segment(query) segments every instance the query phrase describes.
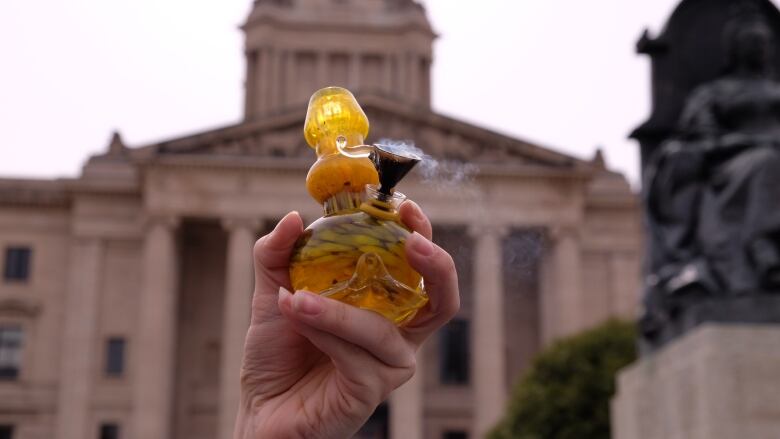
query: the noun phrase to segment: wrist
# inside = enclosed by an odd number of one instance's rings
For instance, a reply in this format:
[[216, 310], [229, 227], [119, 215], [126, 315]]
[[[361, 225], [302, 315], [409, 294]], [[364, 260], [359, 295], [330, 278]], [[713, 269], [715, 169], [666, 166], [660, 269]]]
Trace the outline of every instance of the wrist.
[[254, 398], [252, 398], [242, 392], [242, 396], [239, 404], [234, 431], [233, 439], [254, 439], [258, 437], [263, 437], [258, 430], [258, 422], [257, 409], [252, 402]]
[[251, 426], [251, 417], [249, 411], [242, 404], [237, 415], [235, 424], [234, 431], [233, 439], [249, 439], [252, 437], [246, 433], [252, 431]]

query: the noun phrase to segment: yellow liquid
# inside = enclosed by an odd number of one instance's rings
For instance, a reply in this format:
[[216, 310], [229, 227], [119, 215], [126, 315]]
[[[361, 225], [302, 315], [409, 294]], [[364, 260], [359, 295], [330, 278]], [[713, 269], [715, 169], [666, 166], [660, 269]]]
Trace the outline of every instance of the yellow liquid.
[[308, 228], [296, 245], [291, 262], [290, 274], [293, 288], [318, 293], [351, 305], [377, 312], [397, 324], [407, 323], [427, 303], [428, 298], [424, 291], [421, 276], [408, 264], [403, 246], [410, 231], [395, 221], [378, 219], [358, 210], [347, 213], [320, 218]]

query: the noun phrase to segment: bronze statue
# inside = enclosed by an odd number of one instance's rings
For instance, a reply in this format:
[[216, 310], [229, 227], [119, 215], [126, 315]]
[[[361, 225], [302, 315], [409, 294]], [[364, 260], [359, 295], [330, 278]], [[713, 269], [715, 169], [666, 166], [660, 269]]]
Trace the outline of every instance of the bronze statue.
[[759, 13], [743, 13], [727, 25], [724, 34], [728, 57], [727, 69], [722, 77], [699, 87], [688, 97], [680, 120], [677, 135], [665, 142], [652, 158], [646, 172], [645, 197], [650, 246], [645, 303], [646, 313], [642, 322], [644, 340], [652, 344], [658, 332], [690, 304], [703, 299], [748, 296], [780, 290], [780, 83], [774, 77], [775, 35]]

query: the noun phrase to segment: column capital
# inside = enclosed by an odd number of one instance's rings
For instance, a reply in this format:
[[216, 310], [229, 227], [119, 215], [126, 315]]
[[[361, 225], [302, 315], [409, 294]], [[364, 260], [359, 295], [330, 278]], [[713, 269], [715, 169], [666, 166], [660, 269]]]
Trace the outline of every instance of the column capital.
[[238, 229], [248, 229], [254, 232], [254, 231], [259, 230], [262, 224], [261, 220], [254, 218], [238, 218], [228, 217], [221, 219], [221, 225], [223, 229], [229, 232]]
[[501, 239], [507, 236], [511, 230], [511, 226], [504, 224], [480, 223], [473, 223], [468, 226], [468, 234], [473, 238], [478, 239], [487, 236], [496, 237]]
[[555, 224], [548, 229], [550, 240], [554, 242], [569, 238], [577, 240], [580, 240], [582, 235], [582, 230], [580, 226], [573, 224], [562, 223], [560, 224]]
[[154, 226], [160, 225], [164, 227], [169, 230], [173, 230], [178, 228], [181, 224], [181, 217], [171, 214], [146, 214], [142, 220], [144, 229], [148, 229]]

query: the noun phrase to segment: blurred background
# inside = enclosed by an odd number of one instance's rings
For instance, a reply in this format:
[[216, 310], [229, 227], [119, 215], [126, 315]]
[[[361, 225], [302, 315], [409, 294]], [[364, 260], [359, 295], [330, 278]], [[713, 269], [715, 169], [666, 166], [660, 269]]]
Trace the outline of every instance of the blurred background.
[[[112, 2], [83, 0], [69, 2], [5, 0], [0, 5], [0, 256], [0, 439], [165, 439], [230, 437], [238, 399], [237, 381], [252, 285], [250, 253], [253, 243], [289, 211], [298, 209], [308, 224], [323, 214], [305, 192], [305, 176], [316, 157], [301, 136], [308, 96], [322, 86], [337, 85], [352, 89], [371, 121], [370, 142], [385, 138], [413, 141], [428, 154], [425, 163], [402, 184], [402, 190], [422, 206], [434, 224], [434, 240], [452, 254], [458, 268], [463, 309], [419, 353], [417, 375], [379, 408], [357, 438], [424, 439], [511, 438], [517, 419], [529, 420], [526, 407], [549, 407], [554, 420], [536, 418], [545, 437], [603, 438], [609, 435], [609, 407], [616, 371], [636, 358], [634, 322], [640, 311], [643, 253], [639, 145], [627, 136], [651, 114], [651, 65], [636, 53], [644, 29], [657, 36], [679, 0], [630, 1], [273, 0]], [[568, 436], [559, 426], [575, 425], [574, 417], [593, 434]], [[646, 53], [663, 44], [644, 38]], [[721, 54], [707, 54], [719, 67]]]
[[[247, 1], [203, 2], [145, 0], [124, 4], [82, 0], [66, 3], [53, 1], [29, 2], [10, 0], [0, 5], [0, 46], [4, 66], [0, 88], [0, 116], [4, 122], [0, 140], [0, 174], [21, 176], [75, 176], [86, 156], [99, 150], [114, 129], [120, 128], [129, 144], [142, 144], [236, 121], [241, 118], [244, 69], [240, 26], [247, 15]], [[636, 55], [633, 45], [644, 27], [658, 30], [676, 2], [671, 0], [649, 2], [610, 0], [588, 3], [572, 1], [492, 0], [464, 4], [445, 0], [423, 0], [434, 29], [438, 34], [432, 68], [433, 107], [440, 112], [583, 157], [590, 157], [598, 146], [604, 148], [609, 165], [627, 175], [635, 187], [638, 182], [638, 153], [626, 136], [649, 112], [648, 61]]]

